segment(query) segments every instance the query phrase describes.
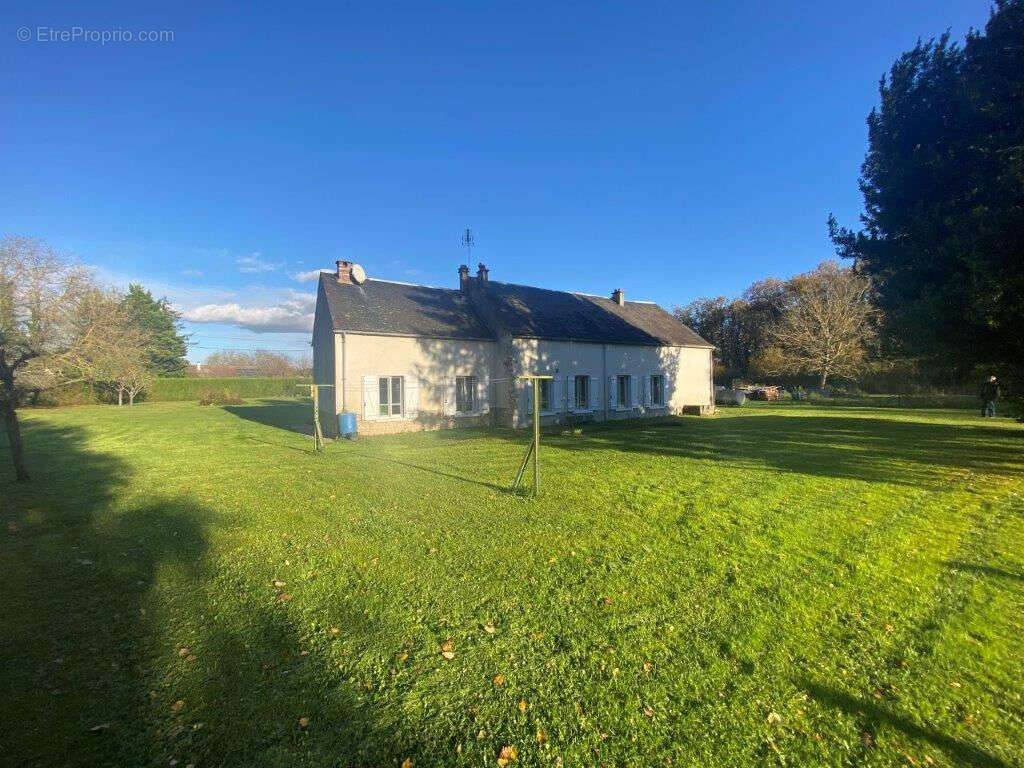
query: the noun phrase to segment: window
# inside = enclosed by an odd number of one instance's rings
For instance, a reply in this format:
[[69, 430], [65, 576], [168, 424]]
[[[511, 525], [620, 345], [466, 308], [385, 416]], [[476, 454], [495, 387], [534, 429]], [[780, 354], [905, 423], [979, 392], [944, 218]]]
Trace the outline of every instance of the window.
[[651, 405], [657, 407], [664, 407], [665, 403], [664, 375], [654, 375], [650, 377], [651, 395]]
[[577, 375], [574, 381], [575, 388], [574, 401], [574, 406], [576, 410], [585, 410], [589, 409], [590, 395], [590, 377]]
[[379, 412], [381, 416], [402, 415], [404, 411], [404, 377], [400, 376], [379, 377]]
[[[534, 380], [539, 388], [540, 402], [540, 410], [543, 412], [551, 410], [553, 385], [553, 380], [549, 379]], [[532, 409], [532, 402], [533, 392], [530, 390], [529, 395], [531, 399], [529, 408]]]
[[477, 378], [470, 376], [456, 377], [456, 413], [473, 413], [476, 409], [476, 400]]
[[617, 402], [619, 407], [630, 407], [632, 404], [631, 381], [631, 376], [627, 375], [619, 375], [617, 378]]

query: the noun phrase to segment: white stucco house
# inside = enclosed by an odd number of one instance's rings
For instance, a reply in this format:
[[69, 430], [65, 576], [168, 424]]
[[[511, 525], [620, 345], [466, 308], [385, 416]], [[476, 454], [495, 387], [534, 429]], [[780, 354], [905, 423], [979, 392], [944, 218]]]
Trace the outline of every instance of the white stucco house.
[[320, 389], [320, 411], [325, 434], [338, 433], [337, 413], [356, 413], [359, 433], [370, 434], [470, 425], [528, 426], [533, 417], [529, 385], [517, 378], [526, 372], [554, 376], [541, 384], [542, 424], [646, 417], [691, 412], [704, 413], [713, 410], [712, 346], [655, 303], [627, 301], [618, 288], [607, 298], [492, 281], [482, 263], [474, 277], [465, 265], [458, 267], [459, 289], [445, 289], [367, 278], [361, 267], [339, 260], [336, 272], [320, 274], [312, 341], [314, 382], [334, 386]]

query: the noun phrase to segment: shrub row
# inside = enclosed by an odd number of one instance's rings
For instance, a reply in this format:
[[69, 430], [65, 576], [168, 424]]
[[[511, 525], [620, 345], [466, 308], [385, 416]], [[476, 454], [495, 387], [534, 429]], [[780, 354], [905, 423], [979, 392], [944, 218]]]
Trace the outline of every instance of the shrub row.
[[[308, 379], [297, 377], [235, 377], [231, 378], [160, 378], [136, 400], [153, 401], [198, 401], [206, 393], [214, 391], [229, 391], [238, 398], [291, 397], [301, 394], [300, 385], [309, 383]], [[92, 404], [111, 401], [110, 395], [89, 385], [67, 387], [52, 391], [39, 398], [38, 405], [46, 406]]]

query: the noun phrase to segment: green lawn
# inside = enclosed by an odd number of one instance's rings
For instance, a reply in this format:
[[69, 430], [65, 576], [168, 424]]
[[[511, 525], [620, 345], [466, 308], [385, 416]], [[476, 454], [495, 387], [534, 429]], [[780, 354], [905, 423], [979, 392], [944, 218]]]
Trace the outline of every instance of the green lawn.
[[516, 766], [883, 766], [1024, 766], [1024, 429], [1006, 419], [984, 421], [967, 412], [791, 406], [732, 409], [716, 416], [544, 437], [542, 495], [537, 501], [505, 492], [526, 443], [522, 433], [444, 432], [331, 444], [322, 456], [312, 455], [307, 404], [257, 401], [226, 409], [171, 403], [22, 412], [35, 482], [17, 487], [0, 447], [0, 629], [0, 761], [7, 765], [310, 766], [496, 766], [503, 746], [517, 750]]

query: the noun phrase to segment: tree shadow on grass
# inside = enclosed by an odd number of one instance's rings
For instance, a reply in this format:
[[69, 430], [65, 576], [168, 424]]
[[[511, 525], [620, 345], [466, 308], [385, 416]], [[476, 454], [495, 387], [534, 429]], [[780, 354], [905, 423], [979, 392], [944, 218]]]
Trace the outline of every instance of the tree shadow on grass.
[[753, 414], [739, 417], [713, 419], [679, 418], [619, 428], [602, 425], [588, 426], [580, 436], [551, 435], [546, 439], [549, 446], [572, 450], [613, 450], [725, 462], [743, 466], [766, 466], [793, 473], [919, 485], [949, 484], [948, 471], [961, 470], [1014, 477], [1024, 476], [1024, 434], [1018, 430], [853, 416], [821, 416], [773, 414]]
[[796, 685], [805, 691], [818, 702], [826, 706], [836, 708], [849, 715], [865, 720], [865, 726], [872, 729], [880, 725], [888, 725], [913, 738], [924, 740], [946, 751], [955, 761], [957, 765], [974, 766], [978, 768], [1007, 768], [1009, 764], [997, 757], [975, 746], [934, 729], [919, 725], [907, 718], [869, 700], [855, 698], [837, 689], [822, 685], [805, 679], [795, 681]]
[[[254, 765], [317, 764], [356, 765], [397, 764], [396, 755], [417, 754], [417, 736], [375, 711], [371, 697], [347, 684], [335, 659], [309, 637], [309, 626], [288, 603], [278, 602], [269, 580], [262, 590], [238, 581], [252, 572], [224, 569], [211, 552], [216, 513], [184, 495], [139, 498], [131, 466], [114, 454], [91, 450], [87, 430], [29, 421], [24, 428], [33, 482], [15, 485], [10, 468], [0, 467], [0, 567], [5, 575], [5, 598], [0, 603], [0, 623], [6, 635], [0, 653], [0, 719], [5, 760], [13, 765], [119, 766], [128, 765]], [[361, 638], [374, 631], [358, 605], [334, 612], [343, 638]], [[309, 717], [308, 727], [299, 726], [299, 717]]]
[[979, 575], [988, 576], [993, 576], [998, 578], [1019, 581], [1024, 581], [1024, 574], [1003, 569], [997, 567], [974, 563], [959, 561], [944, 561], [943, 565], [953, 570], [971, 572]]
[[[264, 399], [242, 405], [224, 405], [224, 410], [240, 418], [268, 426], [309, 436], [313, 434], [312, 402], [307, 399]], [[326, 414], [321, 413], [321, 427]]]

